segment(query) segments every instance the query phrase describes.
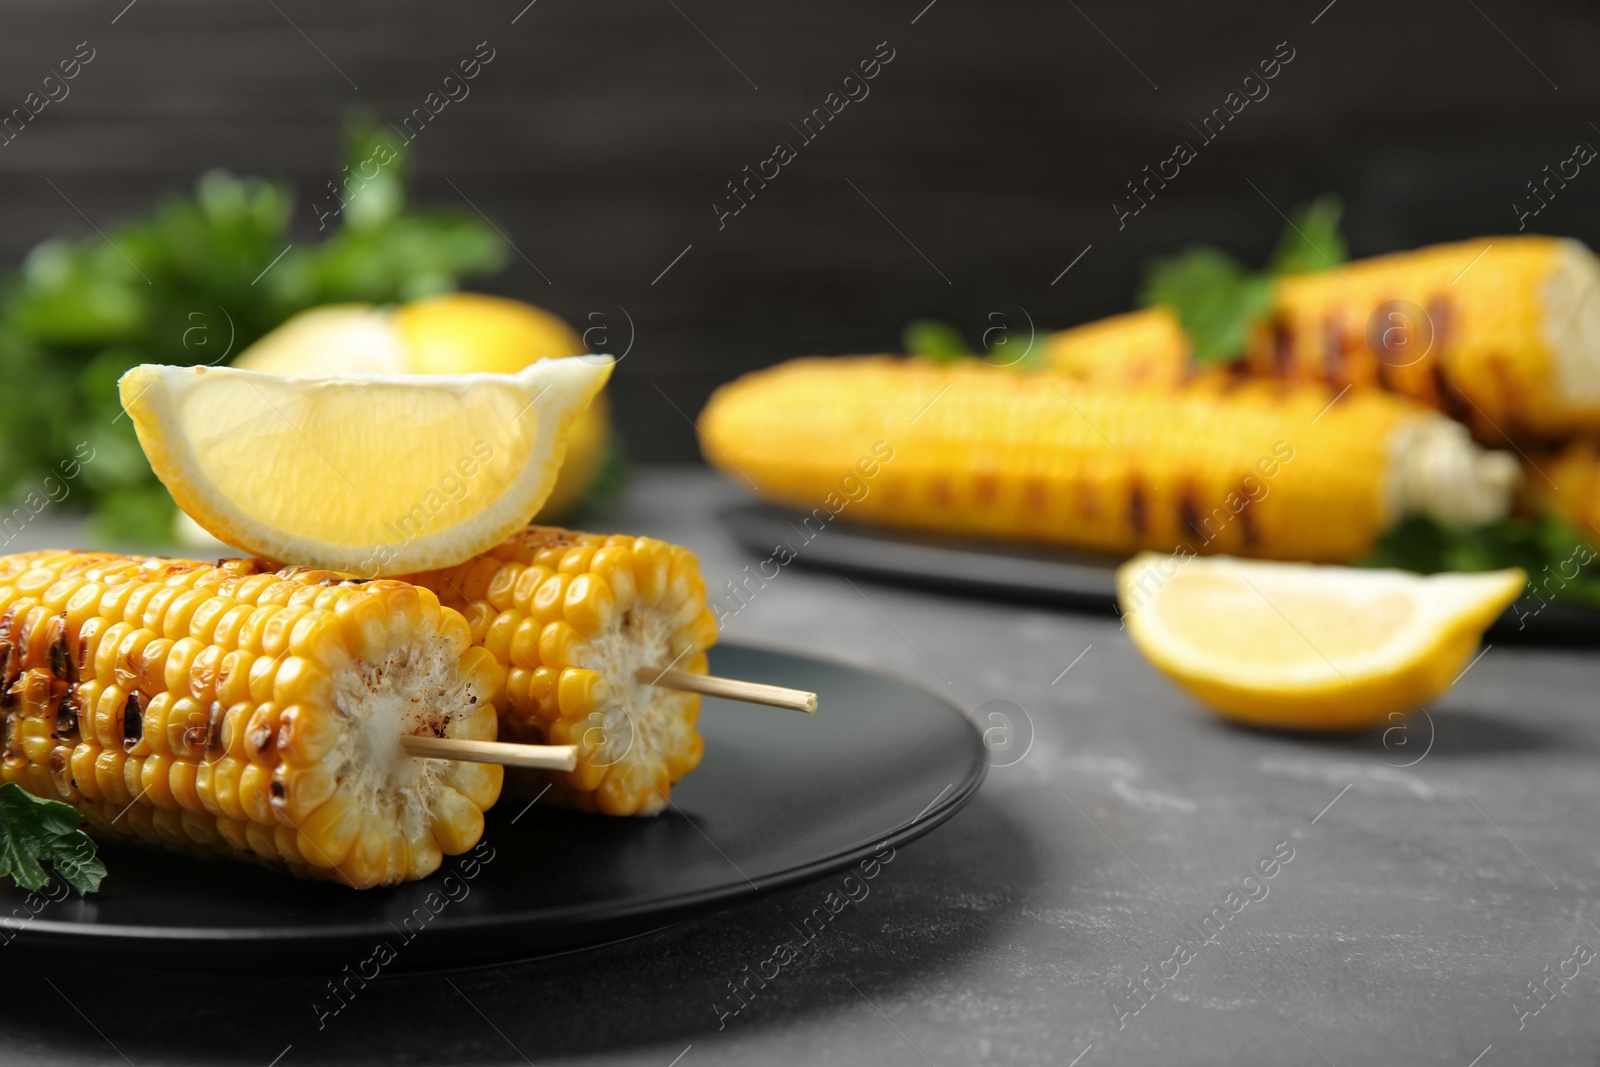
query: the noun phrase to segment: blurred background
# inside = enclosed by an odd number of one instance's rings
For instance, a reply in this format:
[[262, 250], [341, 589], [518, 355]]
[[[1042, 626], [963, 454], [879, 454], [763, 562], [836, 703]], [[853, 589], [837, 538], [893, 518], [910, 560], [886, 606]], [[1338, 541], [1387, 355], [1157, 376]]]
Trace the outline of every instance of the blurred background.
[[[1060, 327], [1128, 308], [1150, 255], [1208, 242], [1260, 263], [1293, 206], [1327, 190], [1342, 195], [1352, 256], [1516, 229], [1535, 182], [1585, 141], [1599, 145], [1600, 19], [1588, 3], [1487, 0], [1244, 2], [969, 0], [712, 4], [699, 0], [515, 0], [492, 4], [173, 0], [4, 2], [0, 52], [0, 115], [54, 94], [28, 121], [11, 120], [1, 152], [0, 261], [10, 275], [39, 242], [64, 236], [88, 250], [167, 198], [190, 196], [209, 167], [280, 181], [291, 199], [255, 204], [257, 228], [227, 249], [227, 268], [190, 264], [217, 281], [197, 307], [165, 307], [128, 344], [170, 361], [211, 359], [224, 308], [243, 343], [291, 311], [330, 299], [397, 300], [453, 284], [530, 300], [567, 318], [595, 347], [627, 355], [611, 390], [620, 433], [637, 464], [695, 459], [692, 418], [717, 383], [799, 353], [893, 350], [908, 319], [931, 316], [961, 324], [974, 343], [999, 314], [1013, 329]], [[448, 249], [455, 272], [403, 265], [409, 237], [312, 259], [319, 243], [360, 218], [326, 217], [356, 119], [407, 147], [411, 207], [453, 213], [418, 238]], [[9, 419], [37, 418], [53, 349], [0, 344], [0, 389]], [[1575, 190], [1553, 197], [1526, 228], [1597, 242], [1600, 200]], [[1262, 61], [1293, 54], [1254, 101], [1209, 142], [1195, 129]], [[1180, 140], [1198, 153], [1136, 216], [1127, 184], [1169, 157]], [[890, 57], [821, 130], [807, 141], [797, 127], [872, 59]], [[734, 216], [730, 185], [758, 169], [782, 141], [796, 153]], [[69, 306], [39, 330], [73, 332], [86, 312]], [[43, 81], [74, 55], [87, 60], [68, 83]], [[75, 269], [44, 257], [38, 271]], [[484, 61], [464, 83], [459, 64]], [[1571, 184], [1600, 182], [1586, 167]]]

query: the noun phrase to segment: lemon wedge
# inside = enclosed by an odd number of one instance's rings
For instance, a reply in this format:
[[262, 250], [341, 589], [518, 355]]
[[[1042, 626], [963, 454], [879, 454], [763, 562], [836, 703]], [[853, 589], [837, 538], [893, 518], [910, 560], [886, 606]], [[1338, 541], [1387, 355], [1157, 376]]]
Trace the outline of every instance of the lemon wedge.
[[185, 512], [220, 541], [274, 560], [373, 577], [434, 569], [459, 563], [496, 545], [530, 520], [550, 493], [562, 462], [567, 432], [611, 375], [609, 359], [544, 359], [515, 374], [428, 375], [344, 374], [288, 376], [231, 368], [140, 365], [119, 380], [120, 397], [155, 472]]
[[1258, 725], [1303, 730], [1349, 730], [1366, 726], [1434, 700], [1450, 686], [1476, 651], [1483, 632], [1523, 590], [1527, 575], [1516, 569], [1485, 573], [1421, 576], [1401, 571], [1145, 554], [1124, 563], [1116, 575], [1121, 612], [1133, 643], [1154, 666], [1195, 697], [1227, 717]]
[[[400, 374], [515, 373], [537, 359], [580, 356], [586, 352], [585, 341], [567, 323], [550, 312], [516, 300], [473, 293], [450, 293], [418, 300], [392, 309], [359, 304], [329, 305], [301, 312], [255, 342], [232, 362], [237, 367], [279, 374], [305, 374], [355, 371]], [[603, 393], [575, 420], [567, 437], [566, 458], [554, 487], [537, 517], [540, 522], [562, 519], [582, 502], [604, 469], [611, 438], [609, 408]], [[602, 330], [593, 339], [602, 343], [609, 334]]]

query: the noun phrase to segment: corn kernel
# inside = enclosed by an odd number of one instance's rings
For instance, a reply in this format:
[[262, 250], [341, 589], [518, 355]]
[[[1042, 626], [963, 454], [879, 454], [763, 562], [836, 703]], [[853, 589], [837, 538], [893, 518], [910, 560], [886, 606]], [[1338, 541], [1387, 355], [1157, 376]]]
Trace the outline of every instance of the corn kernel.
[[532, 617], [542, 626], [564, 618], [564, 607], [567, 589], [573, 580], [571, 574], [559, 573], [553, 575], [542, 584], [536, 592], [530, 605]]
[[597, 576], [589, 573], [583, 573], [573, 578], [566, 591], [563, 606], [563, 614], [566, 621], [584, 637], [594, 637], [614, 627], [616, 613], [615, 597], [608, 585]]
[[279, 754], [286, 763], [302, 768], [318, 767], [331, 751], [339, 736], [338, 724], [328, 710], [321, 706], [306, 704], [296, 704], [283, 708], [277, 743]]

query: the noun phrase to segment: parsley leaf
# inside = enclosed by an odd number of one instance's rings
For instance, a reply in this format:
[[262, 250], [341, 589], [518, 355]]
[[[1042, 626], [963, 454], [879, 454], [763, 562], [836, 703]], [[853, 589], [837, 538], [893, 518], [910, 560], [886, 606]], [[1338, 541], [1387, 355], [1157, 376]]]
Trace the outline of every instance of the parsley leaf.
[[1342, 209], [1337, 197], [1325, 196], [1295, 211], [1264, 272], [1253, 272], [1228, 254], [1211, 247], [1190, 248], [1173, 256], [1155, 259], [1148, 265], [1139, 295], [1140, 306], [1166, 305], [1174, 309], [1192, 344], [1192, 358], [1197, 364], [1227, 362], [1242, 356], [1252, 329], [1270, 313], [1272, 284], [1280, 274], [1329, 270], [1345, 260], [1347, 248], [1337, 229]]
[[19, 887], [32, 891], [43, 888], [50, 878], [42, 863], [48, 861], [56, 874], [83, 894], [97, 890], [106, 873], [105, 865], [97, 858], [94, 842], [78, 828], [82, 815], [67, 803], [34, 797], [13, 782], [0, 786], [0, 876], [9, 876]]
[[1336, 196], [1324, 195], [1301, 209], [1292, 217], [1289, 227], [1283, 233], [1269, 262], [1268, 271], [1274, 274], [1307, 273], [1331, 269], [1348, 259], [1348, 248], [1339, 230], [1342, 203]]
[[956, 326], [943, 321], [927, 319], [915, 319], [906, 325], [902, 334], [902, 346], [908, 355], [921, 356], [941, 362], [952, 362], [975, 354], [962, 333]]
[[1600, 607], [1600, 566], [1596, 566], [1597, 550], [1569, 523], [1549, 513], [1530, 516], [1513, 517], [1471, 528], [1452, 527], [1425, 516], [1411, 516], [1394, 525], [1381, 536], [1373, 552], [1359, 562], [1360, 566], [1397, 568], [1426, 574], [1447, 571], [1477, 572], [1518, 567], [1528, 573], [1535, 594]]
[[1155, 261], [1148, 273], [1139, 299], [1143, 305], [1166, 305], [1175, 308], [1182, 326], [1192, 341], [1192, 358], [1199, 363], [1225, 362], [1236, 357], [1244, 348], [1250, 327], [1270, 309], [1272, 279], [1269, 275], [1249, 273], [1236, 259], [1213, 247], [1192, 248], [1175, 256]]

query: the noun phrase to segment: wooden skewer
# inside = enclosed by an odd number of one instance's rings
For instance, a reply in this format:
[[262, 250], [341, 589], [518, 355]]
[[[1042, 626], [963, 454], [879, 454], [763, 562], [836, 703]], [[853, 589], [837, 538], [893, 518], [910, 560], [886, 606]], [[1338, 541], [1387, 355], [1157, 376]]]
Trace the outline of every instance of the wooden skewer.
[[818, 706], [818, 699], [815, 693], [772, 685], [698, 674], [674, 668], [659, 668], [647, 666], [636, 669], [635, 678], [640, 683], [815, 714]]
[[401, 748], [412, 757], [497, 764], [523, 768], [570, 771], [577, 766], [577, 747], [572, 745], [547, 746], [411, 735], [400, 737]]

